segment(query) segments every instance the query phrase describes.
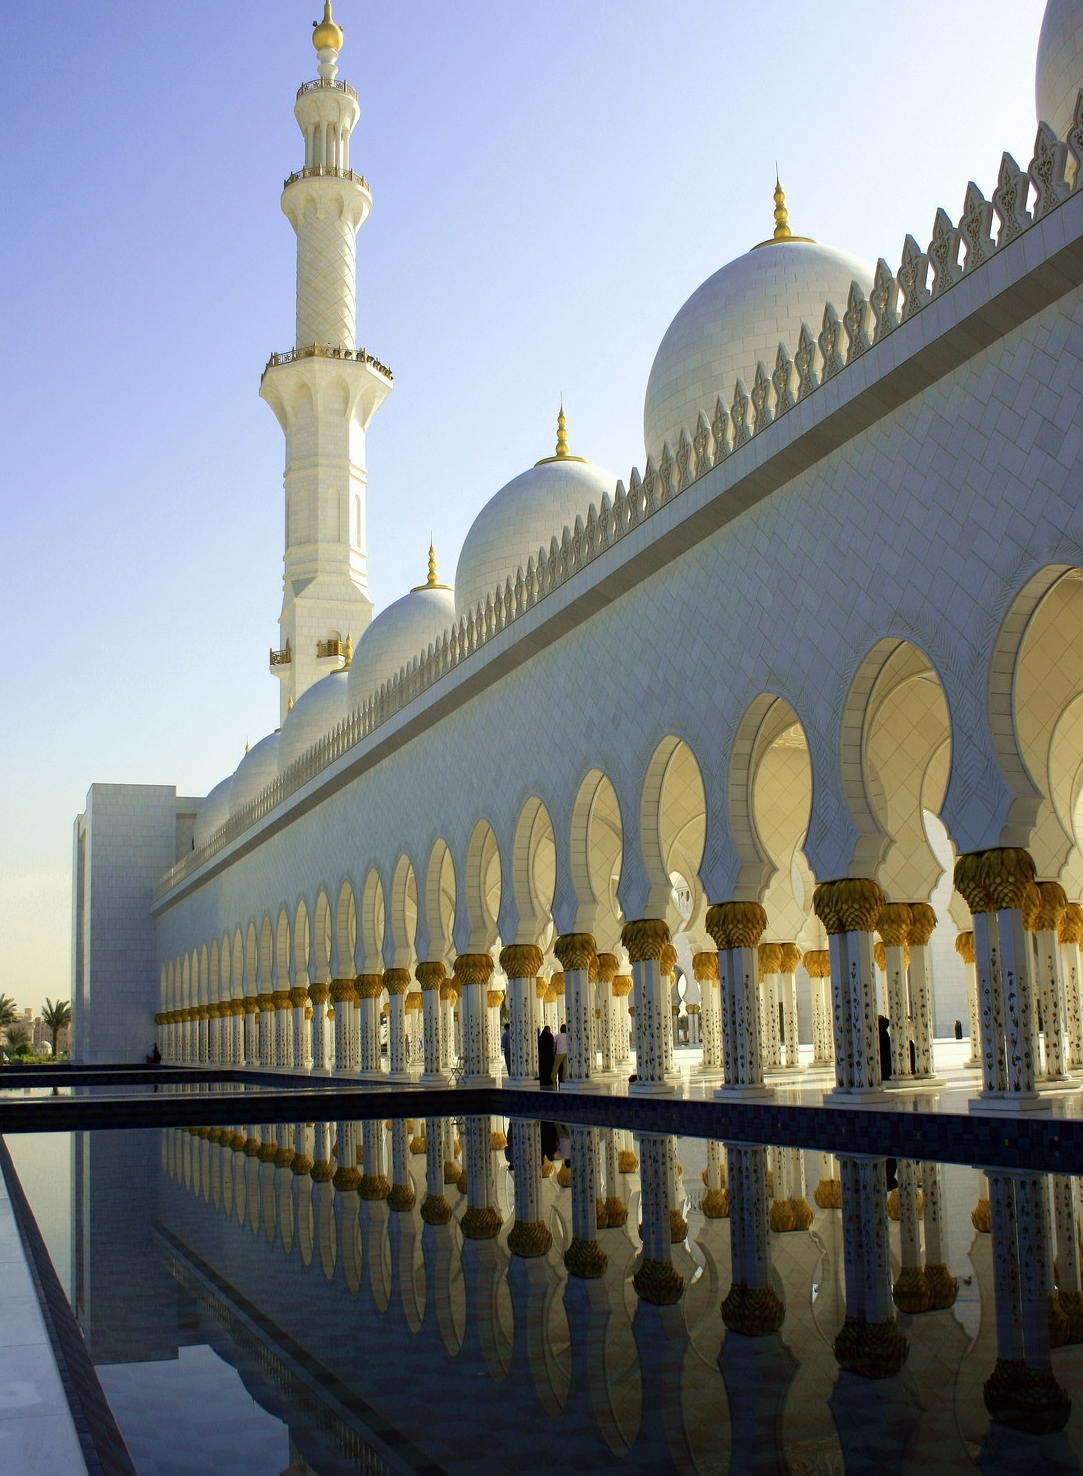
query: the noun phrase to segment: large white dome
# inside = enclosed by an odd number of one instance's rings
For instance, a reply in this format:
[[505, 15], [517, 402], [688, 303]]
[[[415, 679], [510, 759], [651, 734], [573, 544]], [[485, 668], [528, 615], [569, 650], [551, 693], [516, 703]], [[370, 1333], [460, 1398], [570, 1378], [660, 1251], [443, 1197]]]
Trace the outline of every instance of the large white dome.
[[229, 812], [232, 817], [253, 799], [278, 776], [278, 749], [281, 733], [277, 730], [262, 739], [246, 753], [234, 774], [229, 799]]
[[297, 699], [283, 722], [278, 747], [278, 771], [282, 772], [342, 720], [348, 712], [347, 687], [347, 671], [339, 670], [330, 673], [314, 683]]
[[796, 350], [803, 321], [814, 334], [819, 333], [825, 303], [831, 300], [841, 317], [854, 279], [866, 293], [872, 288], [874, 269], [852, 254], [813, 242], [788, 239], [770, 241], [721, 268], [694, 292], [672, 321], [657, 352], [649, 378], [644, 411], [645, 451], [657, 460], [666, 441], [675, 454], [682, 428], [692, 437], [701, 411], [710, 423], [719, 396], [728, 410], [738, 376], [750, 391], [760, 360], [769, 373], [774, 369], [779, 341], [785, 342], [792, 357]]
[[561, 414], [558, 433], [558, 454], [541, 462], [508, 482], [483, 508], [468, 531], [458, 562], [455, 584], [455, 605], [459, 616], [471, 610], [510, 578], [514, 585], [518, 571], [543, 548], [548, 553], [552, 536], [559, 540], [565, 526], [573, 527], [577, 515], [585, 516], [592, 503], [599, 507], [604, 493], [614, 496], [617, 476], [568, 453]]
[[1038, 45], [1035, 82], [1037, 119], [1048, 123], [1058, 137], [1065, 137], [1072, 123], [1077, 94], [1083, 83], [1083, 0], [1048, 0], [1044, 16]]
[[194, 824], [193, 837], [195, 850], [202, 848], [216, 831], [228, 820], [230, 812], [230, 795], [234, 778], [232, 774], [212, 788], [200, 804]]
[[394, 677], [415, 657], [426, 653], [429, 645], [440, 641], [456, 620], [455, 593], [450, 587], [438, 583], [434, 555], [430, 548], [430, 570], [428, 583], [412, 590], [382, 611], [368, 626], [355, 649], [348, 677], [350, 709], [360, 707], [369, 696]]

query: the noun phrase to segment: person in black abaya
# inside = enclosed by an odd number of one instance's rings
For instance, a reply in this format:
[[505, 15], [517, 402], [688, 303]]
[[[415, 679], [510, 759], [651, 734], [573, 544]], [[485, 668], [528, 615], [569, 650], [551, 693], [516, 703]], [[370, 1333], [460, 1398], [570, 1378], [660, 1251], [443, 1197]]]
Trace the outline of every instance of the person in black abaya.
[[550, 1028], [547, 1024], [540, 1033], [538, 1039], [539, 1083], [544, 1088], [553, 1086], [553, 1071], [555, 1056], [555, 1040]]
[[891, 1077], [892, 1073], [891, 1064], [891, 1043], [889, 1021], [887, 1017], [879, 1015], [877, 1020], [878, 1028], [878, 1039], [881, 1079], [885, 1080]]

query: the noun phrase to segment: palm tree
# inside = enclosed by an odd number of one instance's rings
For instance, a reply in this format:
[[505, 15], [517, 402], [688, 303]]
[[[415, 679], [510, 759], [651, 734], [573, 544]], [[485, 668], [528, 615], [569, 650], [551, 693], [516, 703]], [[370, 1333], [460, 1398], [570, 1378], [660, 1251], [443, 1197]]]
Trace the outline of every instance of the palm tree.
[[51, 1033], [53, 1058], [56, 1059], [58, 1051], [57, 1045], [59, 1032], [71, 1024], [72, 1014], [70, 1002], [62, 1001], [52, 1002], [47, 996], [44, 1008], [41, 1013], [41, 1018]]
[[[4, 993], [0, 993], [0, 1037], [4, 1037], [18, 1017], [18, 1007], [15, 1001]], [[4, 1054], [0, 1052], [0, 1060]]]

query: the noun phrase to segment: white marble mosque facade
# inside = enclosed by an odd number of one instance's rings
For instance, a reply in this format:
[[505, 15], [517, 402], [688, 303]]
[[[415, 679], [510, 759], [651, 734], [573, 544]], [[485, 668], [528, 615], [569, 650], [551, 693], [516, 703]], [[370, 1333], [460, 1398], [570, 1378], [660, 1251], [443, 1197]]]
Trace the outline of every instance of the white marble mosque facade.
[[[201, 807], [192, 849], [146, 882], [158, 975], [124, 986], [143, 990], [146, 1008], [130, 1011], [133, 1056], [159, 1028], [169, 1053], [184, 1058], [357, 1070], [347, 1042], [311, 1044], [311, 1021], [339, 988], [335, 1036], [382, 1008], [387, 971], [407, 971], [407, 1020], [420, 966], [488, 955], [492, 974], [466, 1013], [508, 988], [500, 954], [511, 945], [540, 949], [542, 978], [560, 972], [560, 946], [570, 935], [635, 976], [639, 1019], [680, 975], [686, 1001], [715, 983], [694, 984], [692, 955], [720, 947], [707, 910], [722, 903], [760, 904], [760, 942], [794, 943], [803, 953], [829, 949], [813, 887], [828, 880], [871, 883], [886, 904], [939, 903], [931, 986], [938, 1022], [981, 1015], [950, 944], [973, 928], [967, 903], [949, 881], [954, 858], [1006, 848], [1034, 858], [1027, 878], [1059, 884], [1066, 901], [1083, 898], [1083, 5], [1051, 0], [1039, 58], [1039, 93], [1068, 142], [1039, 127], [1032, 163], [1003, 158], [998, 189], [989, 203], [960, 181], [961, 215], [938, 212], [929, 241], [916, 224], [897, 270], [789, 238], [784, 201], [776, 194], [776, 235], [701, 287], [676, 319], [651, 369], [644, 469], [605, 491], [607, 476], [569, 453], [562, 422], [557, 452], [509, 483], [479, 515], [460, 560], [453, 595], [435, 574], [369, 625], [366, 589], [358, 576], [336, 610], [314, 604], [312, 628], [298, 633], [304, 592], [284, 612], [282, 650], [325, 646], [287, 664], [282, 731], [261, 743]], [[363, 522], [363, 435], [391, 380], [344, 317], [271, 366], [263, 387], [287, 433], [287, 491], [336, 480], [361, 499], [361, 518], [321, 522], [309, 553], [328, 567], [353, 571]], [[348, 162], [286, 187], [338, 200], [337, 270], [350, 280], [328, 299], [353, 301]], [[626, 948], [628, 924], [664, 923], [678, 970], [642, 981]], [[1066, 937], [1059, 985], [1067, 1054], [1083, 1016]], [[322, 85], [299, 97], [339, 96], [335, 67], [340, 43], [319, 50]], [[979, 925], [978, 992], [1001, 988]], [[472, 1023], [470, 1075], [488, 1076], [488, 1047]], [[1037, 1043], [1023, 1096], [1058, 1055]], [[312, 296], [299, 229], [299, 319]], [[772, 268], [784, 255], [795, 263], [788, 297]], [[835, 936], [870, 938], [878, 912]], [[877, 998], [870, 940], [860, 988]], [[272, 1012], [293, 1014], [292, 1030], [268, 1032]], [[660, 1049], [659, 1090], [672, 1067], [671, 1045]], [[77, 1036], [95, 1060], [92, 1021]]]

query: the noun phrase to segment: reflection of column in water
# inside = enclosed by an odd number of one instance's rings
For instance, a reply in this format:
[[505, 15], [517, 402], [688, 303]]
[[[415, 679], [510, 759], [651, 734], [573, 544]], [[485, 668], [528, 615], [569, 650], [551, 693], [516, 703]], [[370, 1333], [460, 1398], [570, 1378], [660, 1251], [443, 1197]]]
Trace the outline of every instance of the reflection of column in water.
[[1075, 1184], [1075, 1179], [1065, 1175], [1053, 1175], [1052, 1182], [1057, 1254], [1056, 1263], [1057, 1297], [1068, 1322], [1068, 1341], [1074, 1343], [1083, 1341], [1083, 1294], [1080, 1287], [1080, 1252]]
[[958, 1290], [957, 1280], [949, 1271], [944, 1259], [943, 1232], [942, 1184], [940, 1165], [933, 1162], [926, 1162], [920, 1167], [924, 1196], [925, 1276], [932, 1300], [932, 1309], [946, 1309], [955, 1303]]
[[355, 1123], [344, 1121], [340, 1121], [335, 1124], [335, 1148], [336, 1166], [332, 1182], [337, 1191], [349, 1191], [358, 1189], [361, 1176], [357, 1163]]
[[633, 1285], [640, 1299], [658, 1305], [672, 1304], [680, 1300], [684, 1287], [683, 1279], [672, 1263], [671, 1242], [671, 1186], [674, 1178], [675, 1145], [671, 1135], [639, 1134], [638, 1139], [639, 1148], [642, 1215], [642, 1257], [633, 1276]]
[[732, 1282], [730, 1290], [720, 1308], [726, 1328], [753, 1338], [778, 1331], [785, 1317], [785, 1306], [771, 1282], [768, 1228], [767, 1149], [763, 1147], [729, 1143], [727, 1147], [730, 1211]]
[[609, 1260], [597, 1241], [599, 1219], [598, 1210], [597, 1136], [595, 1129], [590, 1127], [572, 1127], [570, 1131], [572, 1160], [571, 1167], [572, 1221], [573, 1237], [564, 1255], [564, 1263], [570, 1274], [586, 1280], [603, 1276]]
[[708, 1219], [720, 1219], [729, 1217], [730, 1205], [724, 1160], [724, 1147], [720, 1141], [708, 1141], [706, 1149], [706, 1165], [703, 1175], [705, 1189], [700, 1202], [701, 1213]]
[[492, 1121], [488, 1115], [471, 1115], [466, 1117], [464, 1126], [467, 1191], [467, 1207], [459, 1224], [465, 1238], [476, 1240], [488, 1240], [498, 1236], [502, 1227], [502, 1218], [495, 1204], [495, 1188], [493, 1180], [491, 1139]]
[[909, 1354], [909, 1344], [896, 1325], [891, 1295], [886, 1202], [886, 1176], [884, 1159], [840, 1157], [846, 1298], [846, 1318], [834, 1342], [834, 1355], [843, 1368], [870, 1378], [884, 1378], [899, 1372]]
[[513, 1119], [510, 1125], [515, 1204], [514, 1208], [515, 1220], [508, 1237], [508, 1247], [515, 1256], [526, 1258], [545, 1256], [552, 1244], [552, 1234], [544, 1222], [542, 1210], [540, 1126], [536, 1121]]
[[1033, 1433], [1047, 1433], [1063, 1429], [1071, 1410], [1071, 1399], [1054, 1378], [1050, 1356], [1051, 1343], [1064, 1341], [1067, 1321], [1052, 1293], [1048, 1184], [1045, 1175], [988, 1171], [990, 1219], [992, 1233], [998, 1362], [984, 1387], [984, 1400], [991, 1417], [998, 1422]]
[[605, 1189], [604, 1210], [606, 1228], [617, 1228], [627, 1224], [628, 1210], [622, 1192], [619, 1162], [620, 1155], [617, 1130], [610, 1128], [598, 1129], [602, 1154], [604, 1161]]
[[410, 1138], [407, 1119], [394, 1119], [391, 1126], [392, 1181], [388, 1197], [389, 1209], [400, 1213], [412, 1209], [416, 1201], [416, 1194], [409, 1171]]
[[451, 1206], [444, 1194], [445, 1168], [447, 1153], [447, 1119], [443, 1117], [428, 1117], [425, 1124], [426, 1196], [421, 1205], [421, 1217], [427, 1224], [442, 1225], [450, 1221], [452, 1213]]
[[932, 1292], [924, 1270], [920, 1219], [924, 1211], [924, 1193], [921, 1183], [921, 1166], [912, 1159], [899, 1160], [897, 1172], [898, 1182], [897, 1198], [900, 1233], [900, 1270], [892, 1289], [893, 1302], [900, 1310], [912, 1314], [925, 1312], [932, 1307]]
[[380, 1120], [366, 1120], [362, 1125], [362, 1160], [364, 1171], [360, 1178], [358, 1186], [361, 1198], [368, 1201], [381, 1201], [387, 1199], [392, 1188], [386, 1172], [386, 1148], [384, 1123]]

